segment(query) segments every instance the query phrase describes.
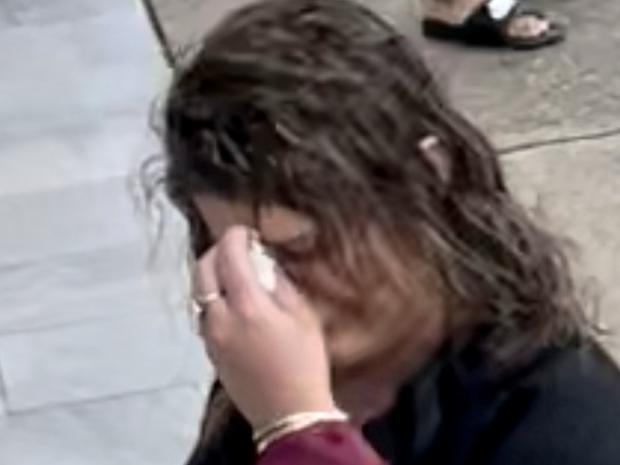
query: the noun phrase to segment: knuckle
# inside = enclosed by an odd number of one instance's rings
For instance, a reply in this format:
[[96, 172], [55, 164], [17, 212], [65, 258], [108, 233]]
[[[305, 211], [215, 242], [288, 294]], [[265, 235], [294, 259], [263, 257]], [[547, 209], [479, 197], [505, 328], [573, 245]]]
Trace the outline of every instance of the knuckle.
[[224, 349], [228, 344], [230, 339], [228, 330], [221, 325], [209, 324], [207, 327], [207, 342], [215, 348], [218, 349]]
[[237, 241], [241, 238], [247, 236], [247, 230], [245, 227], [237, 225], [233, 225], [226, 230], [222, 236], [221, 241], [220, 241], [224, 248], [226, 248]]

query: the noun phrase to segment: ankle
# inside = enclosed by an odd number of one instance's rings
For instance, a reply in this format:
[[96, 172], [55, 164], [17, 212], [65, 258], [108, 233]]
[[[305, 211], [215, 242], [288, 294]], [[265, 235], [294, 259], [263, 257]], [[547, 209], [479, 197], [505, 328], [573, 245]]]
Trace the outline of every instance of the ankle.
[[505, 19], [519, 2], [519, 0], [488, 0], [487, 7], [490, 15], [494, 20], [499, 21]]

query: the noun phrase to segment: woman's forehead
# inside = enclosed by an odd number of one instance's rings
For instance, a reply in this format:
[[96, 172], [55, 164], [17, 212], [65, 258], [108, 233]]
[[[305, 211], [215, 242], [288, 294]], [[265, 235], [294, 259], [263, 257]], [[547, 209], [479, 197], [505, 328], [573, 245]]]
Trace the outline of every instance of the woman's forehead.
[[[219, 238], [227, 229], [234, 225], [242, 225], [259, 229], [264, 239], [269, 242], [286, 242], [305, 234], [312, 230], [312, 222], [307, 218], [287, 208], [274, 206], [262, 208], [260, 212], [260, 219], [256, 217], [251, 206], [246, 203], [224, 199], [213, 195], [205, 194], [194, 197], [194, 201], [204, 221], [215, 239]], [[256, 223], [260, 220], [260, 224]]]

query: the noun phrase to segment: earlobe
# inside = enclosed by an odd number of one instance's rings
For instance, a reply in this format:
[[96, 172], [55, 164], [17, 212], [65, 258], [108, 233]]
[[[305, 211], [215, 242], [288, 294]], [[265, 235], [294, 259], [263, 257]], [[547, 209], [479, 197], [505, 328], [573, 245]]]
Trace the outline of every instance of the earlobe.
[[418, 143], [418, 147], [425, 162], [429, 165], [440, 180], [446, 185], [450, 183], [452, 179], [452, 168], [448, 154], [438, 137], [433, 135], [429, 135], [424, 138]]

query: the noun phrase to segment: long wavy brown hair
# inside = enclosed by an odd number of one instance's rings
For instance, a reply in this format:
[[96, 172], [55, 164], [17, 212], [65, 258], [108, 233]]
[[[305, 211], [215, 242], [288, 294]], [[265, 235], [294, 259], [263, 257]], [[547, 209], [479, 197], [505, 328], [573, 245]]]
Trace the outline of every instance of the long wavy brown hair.
[[[334, 317], [333, 327], [352, 325], [369, 327], [370, 338], [352, 354], [333, 354], [335, 384], [366, 373], [390, 359], [412, 357], [411, 333], [420, 323], [418, 312], [407, 312], [414, 300], [425, 294], [434, 310], [446, 312], [446, 347], [457, 339], [450, 321], [464, 319], [485, 328], [484, 349], [494, 363], [508, 367], [541, 348], [584, 334], [585, 320], [564, 255], [556, 239], [537, 225], [516, 201], [506, 185], [496, 152], [486, 138], [448, 103], [411, 41], [364, 7], [349, 0], [263, 0], [237, 11], [206, 37], [194, 54], [179, 61], [165, 105], [164, 130], [167, 193], [189, 221], [193, 252], [200, 256], [212, 240], [192, 201], [196, 194], [206, 193], [252, 205], [258, 219], [263, 208], [278, 205], [309, 217], [316, 226], [312, 239], [273, 247], [279, 262], [303, 292], [341, 304], [342, 312]], [[212, 433], [225, 429], [231, 408], [221, 388], [215, 388], [203, 429], [204, 448], [218, 440]], [[333, 296], [323, 284], [326, 275], [344, 284]], [[431, 159], [420, 145], [430, 137], [438, 149]], [[233, 441], [219, 446], [235, 449], [240, 443]]]

